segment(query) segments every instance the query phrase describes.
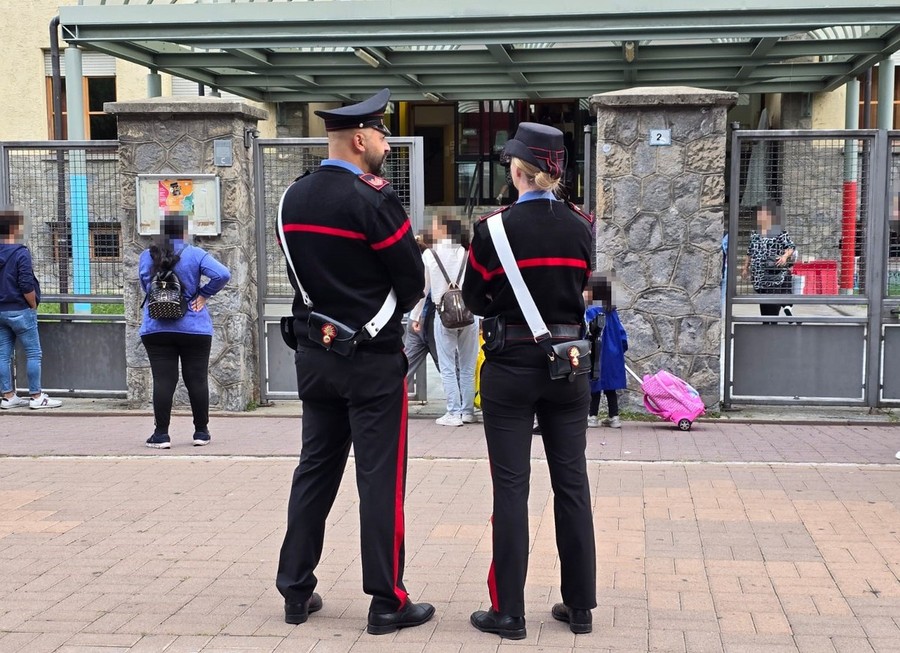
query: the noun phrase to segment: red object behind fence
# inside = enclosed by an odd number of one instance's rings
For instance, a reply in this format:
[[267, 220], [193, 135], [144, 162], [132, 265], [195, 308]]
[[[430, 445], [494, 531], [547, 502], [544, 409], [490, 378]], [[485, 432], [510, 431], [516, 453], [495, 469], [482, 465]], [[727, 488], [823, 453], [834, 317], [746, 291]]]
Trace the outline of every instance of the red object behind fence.
[[838, 295], [838, 265], [836, 260], [818, 260], [810, 262], [793, 264], [792, 273], [796, 276], [801, 276], [805, 279], [802, 294], [807, 295]]

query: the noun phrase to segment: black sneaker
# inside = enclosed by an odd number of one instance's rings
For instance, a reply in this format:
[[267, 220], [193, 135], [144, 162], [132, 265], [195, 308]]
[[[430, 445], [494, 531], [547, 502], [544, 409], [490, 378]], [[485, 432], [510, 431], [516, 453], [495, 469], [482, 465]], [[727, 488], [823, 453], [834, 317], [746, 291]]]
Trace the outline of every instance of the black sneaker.
[[155, 433], [146, 440], [146, 446], [151, 448], [162, 449], [170, 449], [170, 438], [168, 434], [163, 434]]
[[193, 446], [204, 446], [209, 444], [211, 439], [209, 433], [204, 431], [195, 431], [193, 438]]

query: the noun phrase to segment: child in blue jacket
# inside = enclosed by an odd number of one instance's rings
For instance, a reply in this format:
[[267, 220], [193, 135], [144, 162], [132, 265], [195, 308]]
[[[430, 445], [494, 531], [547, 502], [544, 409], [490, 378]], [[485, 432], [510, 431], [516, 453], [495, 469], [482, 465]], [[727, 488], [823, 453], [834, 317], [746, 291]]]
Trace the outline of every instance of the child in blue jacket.
[[[628, 348], [627, 335], [619, 319], [616, 308], [612, 303], [611, 290], [606, 280], [591, 283], [591, 304], [586, 307], [585, 322], [588, 337], [594, 341], [594, 351], [599, 353], [599, 365], [592, 366], [590, 382], [591, 399], [587, 423], [589, 427], [605, 426], [613, 428], [621, 428], [616, 391], [627, 387], [624, 355]], [[600, 421], [598, 414], [602, 394], [606, 396], [608, 408], [608, 416]]]

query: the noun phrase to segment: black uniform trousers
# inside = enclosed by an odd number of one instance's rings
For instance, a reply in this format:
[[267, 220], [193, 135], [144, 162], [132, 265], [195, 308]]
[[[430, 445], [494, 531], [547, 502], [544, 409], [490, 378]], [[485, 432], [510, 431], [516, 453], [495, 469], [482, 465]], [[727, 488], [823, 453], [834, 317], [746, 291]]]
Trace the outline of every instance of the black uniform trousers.
[[353, 445], [359, 498], [360, 530], [363, 591], [371, 596], [370, 610], [379, 613], [395, 612], [406, 604], [407, 595], [403, 582], [404, 560], [404, 501], [407, 460], [407, 399], [405, 377], [408, 365], [403, 353], [371, 353], [360, 347], [352, 360], [319, 348], [300, 347], [295, 356], [299, 397], [303, 401], [302, 444], [299, 463], [294, 472], [288, 508], [287, 529], [280, 556], [276, 586], [287, 602], [302, 602], [311, 596], [317, 582], [314, 572], [322, 553], [326, 520], [338, 492], [351, 444]]
[[591, 609], [596, 607], [596, 561], [591, 498], [585, 460], [587, 408], [590, 397], [588, 375], [577, 376], [575, 381], [551, 380], [547, 368], [526, 368], [489, 360], [482, 367], [481, 385], [483, 417], [493, 484], [493, 558], [488, 578], [492, 608], [499, 613], [515, 617], [525, 616], [524, 594], [529, 548], [528, 505], [533, 418], [537, 414], [542, 433], [553, 493], [556, 540], [561, 566], [561, 594], [565, 604], [572, 609]]

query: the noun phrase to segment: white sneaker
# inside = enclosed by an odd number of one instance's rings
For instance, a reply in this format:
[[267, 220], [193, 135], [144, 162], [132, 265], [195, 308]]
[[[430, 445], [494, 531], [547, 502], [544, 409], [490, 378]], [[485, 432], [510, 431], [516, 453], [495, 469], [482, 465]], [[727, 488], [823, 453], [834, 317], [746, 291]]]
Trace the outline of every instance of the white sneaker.
[[37, 398], [32, 398], [29, 403], [29, 407], [32, 409], [53, 408], [61, 406], [62, 402], [58, 400], [52, 399], [42, 392]]
[[602, 426], [613, 428], [621, 428], [621, 425], [619, 416], [615, 416], [610, 418], [604, 418], [601, 422]]
[[0, 409], [9, 409], [28, 406], [30, 402], [27, 398], [20, 397], [14, 394], [13, 397], [8, 398], [4, 397], [0, 400]]
[[899, 461], [900, 459], [900, 451], [898, 451], [895, 456]]
[[459, 415], [447, 413], [441, 417], [436, 419], [435, 423], [442, 426], [458, 427], [463, 425], [463, 419]]
[[477, 415], [473, 414], [464, 413], [461, 418], [464, 424], [469, 424], [478, 423], [479, 419], [478, 419]]
[[600, 424], [597, 416], [588, 416], [587, 421], [587, 427], [598, 427]]

